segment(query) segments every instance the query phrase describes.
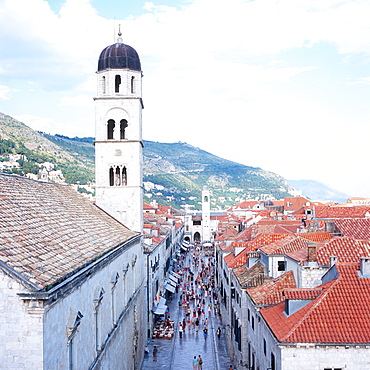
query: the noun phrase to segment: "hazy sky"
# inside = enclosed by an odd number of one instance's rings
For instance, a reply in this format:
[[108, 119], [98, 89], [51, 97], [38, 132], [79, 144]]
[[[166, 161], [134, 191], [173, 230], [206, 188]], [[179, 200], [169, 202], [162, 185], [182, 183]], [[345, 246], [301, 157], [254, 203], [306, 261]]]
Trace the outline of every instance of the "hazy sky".
[[100, 52], [115, 41], [119, 23], [122, 30], [124, 43], [134, 47], [140, 56], [143, 72], [143, 131], [144, 139], [163, 142], [186, 142], [224, 158], [277, 173], [288, 179], [315, 179], [352, 196], [370, 196], [370, 0], [192, 0], [158, 0], [151, 2], [136, 0], [0, 0], [0, 111], [20, 120], [34, 129], [71, 136], [94, 136], [94, 111], [93, 98], [96, 94], [96, 70]]

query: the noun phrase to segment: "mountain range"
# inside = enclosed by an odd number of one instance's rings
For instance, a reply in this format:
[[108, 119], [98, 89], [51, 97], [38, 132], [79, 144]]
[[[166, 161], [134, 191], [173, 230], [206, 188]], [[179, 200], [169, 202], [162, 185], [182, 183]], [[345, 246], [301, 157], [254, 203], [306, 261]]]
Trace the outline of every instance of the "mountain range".
[[[256, 167], [251, 167], [221, 158], [184, 142], [170, 143], [163, 143], [151, 141], [144, 141], [144, 162], [143, 171], [144, 201], [148, 203], [154, 201], [162, 205], [171, 205], [181, 209], [187, 205], [196, 209], [200, 209], [201, 193], [203, 186], [208, 186], [212, 192], [212, 209], [225, 209], [244, 200], [253, 199], [269, 200], [274, 199], [281, 199], [294, 193], [293, 187], [299, 190], [303, 190], [303, 194], [312, 199], [331, 200], [344, 199], [346, 196], [312, 180], [293, 181], [289, 182], [279, 175]], [[94, 182], [94, 138], [71, 138], [61, 135], [52, 135], [42, 132], [36, 132], [21, 122], [0, 112], [0, 153], [4, 162], [8, 153], [16, 153], [25, 155], [28, 162], [21, 164], [36, 174], [39, 169], [36, 163], [50, 162], [55, 164], [55, 169], [61, 169], [68, 183], [90, 184]], [[27, 170], [20, 168], [10, 172], [22, 174]]]

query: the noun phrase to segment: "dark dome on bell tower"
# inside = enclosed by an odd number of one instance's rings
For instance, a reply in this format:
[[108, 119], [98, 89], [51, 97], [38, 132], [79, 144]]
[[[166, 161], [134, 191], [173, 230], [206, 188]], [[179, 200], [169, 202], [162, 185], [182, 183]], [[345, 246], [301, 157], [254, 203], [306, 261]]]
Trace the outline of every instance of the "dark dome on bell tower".
[[116, 43], [105, 48], [101, 53], [99, 58], [98, 67], [98, 72], [108, 69], [128, 69], [137, 71], [141, 71], [141, 65], [139, 57], [135, 49], [130, 46], [125, 44], [122, 42], [121, 33], [120, 33]]

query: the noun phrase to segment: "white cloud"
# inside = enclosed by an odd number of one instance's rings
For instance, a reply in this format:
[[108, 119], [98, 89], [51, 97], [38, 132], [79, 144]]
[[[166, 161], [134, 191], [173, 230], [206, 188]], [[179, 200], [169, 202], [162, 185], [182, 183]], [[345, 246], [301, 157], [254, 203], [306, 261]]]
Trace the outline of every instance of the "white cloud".
[[[115, 21], [116, 26], [121, 22], [124, 42], [134, 47], [139, 53], [144, 73], [143, 96], [145, 107], [143, 114], [144, 139], [163, 141], [185, 141], [226, 158], [274, 171], [287, 177], [316, 175], [323, 179], [331, 176], [343, 184], [352, 182], [337, 173], [328, 172], [327, 157], [334, 158], [359, 176], [367, 158], [366, 147], [362, 140], [369, 135], [367, 125], [360, 124], [369, 116], [365, 106], [351, 106], [346, 96], [353, 96], [354, 92], [365, 94], [367, 90], [336, 91], [340, 83], [346, 87], [366, 89], [370, 78], [357, 68], [367, 66], [370, 52], [370, 2], [366, 0], [254, 0], [194, 0], [178, 8], [146, 2], [143, 15]], [[66, 0], [58, 13], [53, 12], [45, 0], [2, 0], [0, 11], [0, 42], [5, 53], [0, 56], [2, 83], [7, 86], [0, 86], [0, 98], [9, 103], [12, 91], [29, 89], [28, 80], [33, 81], [38, 90], [49, 91], [55, 108], [43, 111], [49, 101], [35, 102], [34, 115], [26, 116], [22, 110], [22, 102], [36, 98], [23, 95], [16, 108], [34, 129], [73, 136], [89, 136], [94, 125], [92, 97], [96, 95], [96, 71], [99, 54], [103, 48], [114, 42], [113, 21], [100, 17], [90, 0]], [[330, 48], [332, 54], [315, 55], [317, 46]], [[356, 127], [357, 141], [347, 141], [352, 127]], [[348, 75], [342, 77], [335, 73], [344, 66]], [[354, 166], [349, 154], [354, 153], [359, 164]], [[357, 64], [352, 67], [358, 72], [350, 74], [355, 53]], [[350, 109], [356, 110], [357, 117], [350, 117]], [[28, 87], [19, 85], [23, 78]], [[305, 55], [313, 57], [306, 62]], [[43, 114], [51, 118], [40, 118]]]
[[0, 85], [0, 100], [9, 100], [13, 92], [17, 91], [18, 90], [8, 87], [9, 86]]
[[64, 107], [68, 106], [73, 107], [87, 107], [91, 109], [94, 107], [93, 102], [91, 95], [87, 95], [81, 94], [80, 95], [72, 97], [64, 97], [62, 98], [60, 104], [59, 102], [59, 106], [64, 106]]

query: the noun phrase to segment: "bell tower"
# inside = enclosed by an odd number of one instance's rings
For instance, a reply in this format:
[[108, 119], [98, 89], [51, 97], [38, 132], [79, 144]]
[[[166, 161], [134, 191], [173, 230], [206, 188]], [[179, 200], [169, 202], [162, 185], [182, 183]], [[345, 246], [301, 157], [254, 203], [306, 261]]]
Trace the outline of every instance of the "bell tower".
[[202, 192], [202, 236], [203, 242], [206, 241], [210, 241], [211, 239], [210, 218], [210, 191], [208, 187], [204, 185]]
[[116, 43], [105, 48], [100, 54], [97, 75], [97, 95], [94, 99], [95, 103], [95, 146], [96, 204], [105, 211], [132, 230], [142, 232], [143, 222], [143, 197], [142, 178], [143, 156], [142, 151], [143, 147], [142, 138], [142, 74], [140, 60], [136, 51], [130, 46], [123, 44], [120, 31]]

